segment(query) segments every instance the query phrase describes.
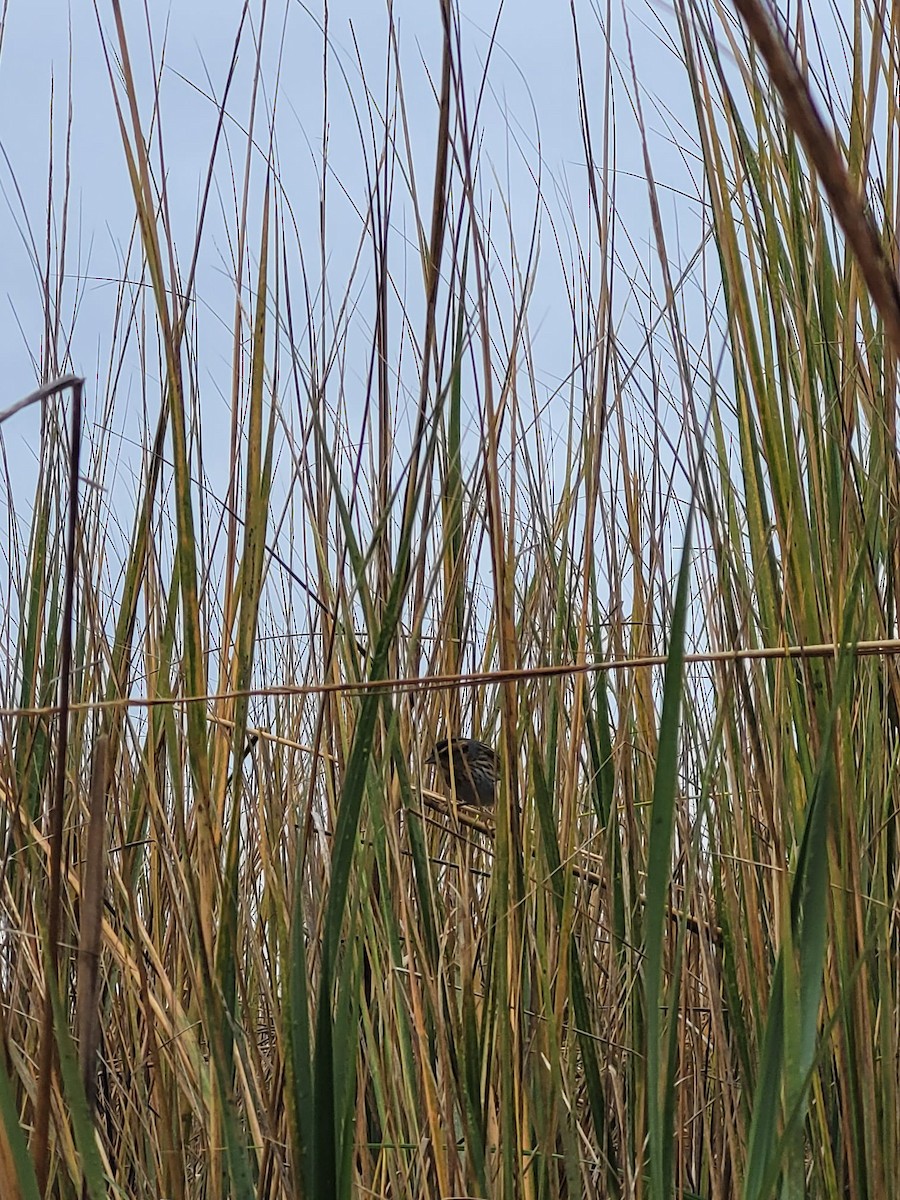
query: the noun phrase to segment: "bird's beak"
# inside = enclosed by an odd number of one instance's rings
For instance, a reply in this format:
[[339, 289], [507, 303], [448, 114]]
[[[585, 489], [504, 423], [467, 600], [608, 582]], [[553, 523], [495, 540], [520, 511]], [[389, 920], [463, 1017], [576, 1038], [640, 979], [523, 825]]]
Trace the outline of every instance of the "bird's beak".
[[429, 755], [424, 761], [424, 765], [435, 765], [436, 761], [434, 751], [432, 751]]

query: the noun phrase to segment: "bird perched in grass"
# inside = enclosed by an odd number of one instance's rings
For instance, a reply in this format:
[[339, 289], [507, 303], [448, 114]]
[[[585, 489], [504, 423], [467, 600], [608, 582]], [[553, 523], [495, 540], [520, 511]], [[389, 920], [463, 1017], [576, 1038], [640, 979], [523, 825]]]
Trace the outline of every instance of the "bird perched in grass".
[[498, 755], [491, 747], [475, 739], [455, 737], [439, 741], [425, 762], [439, 769], [447, 786], [461, 804], [479, 807], [490, 807], [495, 803], [499, 763]]

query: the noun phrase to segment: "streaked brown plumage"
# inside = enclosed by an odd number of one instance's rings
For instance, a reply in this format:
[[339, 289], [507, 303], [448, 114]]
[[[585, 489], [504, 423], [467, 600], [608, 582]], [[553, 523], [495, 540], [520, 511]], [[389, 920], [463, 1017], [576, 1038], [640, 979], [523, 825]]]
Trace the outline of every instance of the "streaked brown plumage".
[[426, 763], [437, 767], [451, 793], [455, 792], [458, 803], [478, 807], [489, 807], [495, 803], [499, 761], [496, 752], [489, 746], [475, 739], [455, 737], [448, 739], [443, 739], [436, 744]]

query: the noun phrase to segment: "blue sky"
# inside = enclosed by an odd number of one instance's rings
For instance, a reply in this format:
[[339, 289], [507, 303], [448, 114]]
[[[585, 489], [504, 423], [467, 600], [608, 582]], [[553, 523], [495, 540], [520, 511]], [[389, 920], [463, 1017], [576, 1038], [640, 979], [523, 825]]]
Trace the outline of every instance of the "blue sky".
[[[36, 382], [31, 358], [41, 326], [40, 303], [22, 233], [27, 215], [42, 253], [46, 209], [51, 78], [55, 91], [56, 204], [59, 212], [70, 49], [72, 54], [72, 179], [68, 270], [85, 276], [81, 314], [76, 325], [76, 369], [89, 373], [97, 363], [97, 343], [109, 321], [102, 305], [103, 281], [120, 274], [122, 250], [130, 235], [133, 205], [93, 7], [83, 2], [71, 6], [69, 20], [60, 2], [11, 0], [0, 59], [0, 138], [5, 159], [0, 166], [4, 304], [7, 314], [0, 344], [6, 384], [12, 395], [29, 390]], [[533, 178], [539, 137], [544, 188], [550, 202], [566, 188], [584, 204], [584, 156], [578, 122], [572, 27], [567, 5], [519, 2], [501, 8], [482, 120], [486, 151], [497, 173], [496, 194], [509, 193], [517, 219], [530, 223], [535, 203]], [[150, 0], [156, 57], [165, 49], [162, 94], [166, 160], [175, 226], [188, 243], [212, 138], [215, 107], [201, 92], [222, 89], [242, 6], [234, 0], [176, 2], [169, 6]], [[274, 98], [278, 53], [283, 50], [278, 95], [278, 154], [286, 189], [300, 223], [317, 220], [315, 188], [309, 186], [321, 145], [322, 75], [320, 15], [293, 3], [269, 5], [263, 55], [267, 103]], [[358, 104], [362, 94], [356, 46], [371, 87], [383, 77], [386, 49], [386, 8], [368, 0], [331, 4], [330, 150], [335, 179], [358, 195], [362, 189], [361, 154], [348, 89]], [[658, 24], [674, 24], [659, 5], [637, 5], [628, 10], [632, 43], [659, 184], [691, 192], [687, 164], [654, 111], [655, 99], [688, 122], [690, 100], [679, 64], [660, 39]], [[407, 98], [422, 187], [431, 165], [434, 106], [427, 74], [440, 66], [439, 5], [416, 1], [394, 5]], [[624, 81], [618, 83], [616, 155], [621, 214], [636, 260], [652, 258], [639, 143]], [[495, 6], [464, 4], [462, 29], [470, 83], [487, 52]], [[152, 78], [140, 6], [125, 5], [133, 67], [146, 86]], [[583, 54], [599, 90], [603, 87], [602, 36], [588, 5], [582, 5]], [[223, 250], [212, 223], [201, 263], [200, 288], [214, 308]], [[251, 39], [245, 38], [229, 110], [238, 122], [246, 119], [252, 63]], [[332, 252], [340, 275], [340, 248], [353, 242], [353, 213], [334, 195]], [[697, 206], [683, 200], [677, 217], [686, 257], [693, 247]], [[614, 38], [622, 72], [629, 71], [620, 15]], [[550, 320], [556, 299], [549, 289], [545, 303], [538, 295], [534, 310]], [[508, 146], [507, 128], [524, 142], [529, 163]], [[101, 20], [110, 38], [113, 34], [111, 7], [100, 3]], [[542, 258], [556, 253], [544, 228]], [[591, 97], [595, 121], [600, 119], [602, 96]], [[243, 152], [235, 127], [230, 130], [236, 154]], [[150, 114], [151, 89], [146, 87], [144, 115]], [[251, 20], [258, 29], [259, 4], [252, 5]], [[227, 183], [228, 169], [220, 154], [221, 178]], [[627, 262], [626, 238], [619, 238], [620, 250]], [[348, 221], [348, 236], [343, 238], [340, 219]]]
[[[134, 209], [100, 31], [115, 44], [112, 6], [100, 0], [100, 23], [85, 0], [71, 6], [11, 0], [0, 56], [0, 243], [3, 247], [0, 337], [4, 384], [0, 410], [34, 388], [43, 332], [42, 301], [34, 273], [32, 243], [44, 254], [53, 81], [54, 223], [61, 221], [71, 51], [71, 181], [62, 328], [73, 330], [70, 367], [86, 377], [89, 420], [110, 423], [109, 459], [102, 469], [104, 485], [129, 514], [148, 430], [154, 426], [161, 396], [157, 378], [144, 378], [133, 342], [110, 359], [121, 278], [137, 276], [141, 259], [132, 247]], [[598, 253], [588, 203], [569, 4], [515, 2], [498, 8], [468, 1], [461, 6], [465, 70], [472, 102], [486, 56], [491, 62], [479, 115], [480, 197], [500, 242], [508, 218], [522, 254], [538, 221], [540, 254], [530, 309], [534, 373], [549, 446], [565, 437], [572, 401], [567, 381], [573, 366], [573, 333], [565, 282], [578, 246]], [[691, 98], [674, 46], [674, 18], [664, 5], [639, 3], [627, 9], [630, 50], [621, 9], [614, 14], [614, 125], [618, 226], [615, 306], [620, 344], [638, 354], [662, 293], [650, 220], [641, 141], [634, 111], [633, 59], [674, 274], [692, 257], [702, 236], [695, 150], [691, 142]], [[160, 99], [170, 213], [182, 272], [186, 271], [215, 128], [216, 106], [228, 69], [243, 7], [237, 0], [150, 2], [153, 57], [140, 5], [125, 5], [133, 71], [142, 82], [142, 117], [146, 128], [153, 107], [152, 73], [162, 60]], [[326, 284], [334, 306], [348, 291], [360, 301], [348, 335], [344, 388], [350, 409], [364, 393], [370, 320], [365, 300], [371, 276], [358, 213], [366, 198], [366, 160], [357, 122], [366, 120], [367, 88], [374, 106], [381, 103], [388, 47], [386, 6], [367, 0], [329, 4], [329, 152]], [[235, 180], [243, 177], [255, 38], [259, 37], [261, 5], [253, 3], [244, 33], [197, 271], [195, 316], [200, 348], [198, 407], [207, 493], [220, 499], [227, 493], [234, 280]], [[290, 251], [296, 280], [302, 263], [317, 288], [323, 102], [321, 9], [292, 2], [268, 4], [262, 40], [263, 85], [255, 133], [262, 144], [274, 102], [279, 185], [295, 238]], [[437, 108], [432, 89], [440, 67], [441, 34], [438, 4], [409, 0], [394, 7], [410, 144], [423, 211], [429, 207]], [[401, 350], [400, 306], [414, 314], [421, 303], [421, 273], [406, 183], [395, 177], [393, 268], [400, 296], [392, 313], [397, 340], [397, 420], [401, 444], [405, 395], [414, 388], [414, 356]], [[5, 423], [0, 435], [9, 464], [20, 523], [27, 524], [37, 467], [38, 412]], [[579, 4], [579, 31], [595, 137], [600, 136], [605, 101], [605, 39], [595, 9]], [[635, 440], [647, 436], [647, 379], [640, 365], [633, 378]], [[252, 164], [250, 239], [257, 236], [264, 160], [259, 152]], [[699, 322], [698, 350], [706, 333], [705, 307], [690, 285], [682, 296], [687, 319]], [[663, 416], [677, 439], [680, 419], [675, 406]]]

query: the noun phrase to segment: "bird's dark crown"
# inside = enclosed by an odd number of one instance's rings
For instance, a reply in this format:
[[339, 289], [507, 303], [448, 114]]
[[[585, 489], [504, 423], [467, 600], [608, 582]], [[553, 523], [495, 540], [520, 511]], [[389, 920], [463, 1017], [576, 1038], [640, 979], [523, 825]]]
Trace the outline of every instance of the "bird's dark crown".
[[443, 758], [448, 758], [451, 750], [464, 740], [459, 738], [444, 738], [436, 742], [431, 753], [426, 761], [434, 763]]
[[435, 763], [443, 759], [448, 759], [453, 752], [467, 755], [475, 749], [479, 749], [488, 753], [496, 759], [496, 754], [492, 748], [475, 739], [458, 736], [443, 738], [436, 742], [433, 749], [426, 762]]

